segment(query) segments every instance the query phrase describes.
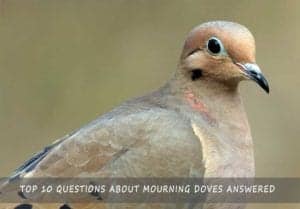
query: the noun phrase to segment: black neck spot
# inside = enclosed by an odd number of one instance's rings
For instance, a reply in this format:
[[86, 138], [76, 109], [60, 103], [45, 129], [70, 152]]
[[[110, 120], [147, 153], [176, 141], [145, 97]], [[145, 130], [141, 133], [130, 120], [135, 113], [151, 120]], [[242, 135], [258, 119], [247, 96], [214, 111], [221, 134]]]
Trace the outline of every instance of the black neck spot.
[[193, 81], [197, 80], [202, 77], [202, 70], [200, 69], [195, 69], [191, 71], [191, 78]]

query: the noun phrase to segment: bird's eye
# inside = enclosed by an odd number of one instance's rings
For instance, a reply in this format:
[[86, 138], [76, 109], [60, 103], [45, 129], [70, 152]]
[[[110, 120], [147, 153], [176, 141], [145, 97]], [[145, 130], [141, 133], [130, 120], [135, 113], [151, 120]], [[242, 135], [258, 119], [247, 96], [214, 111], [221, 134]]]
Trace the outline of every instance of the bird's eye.
[[206, 46], [209, 53], [211, 53], [213, 55], [226, 55], [226, 52], [224, 47], [222, 43], [219, 39], [215, 37], [211, 37], [207, 42], [207, 46]]

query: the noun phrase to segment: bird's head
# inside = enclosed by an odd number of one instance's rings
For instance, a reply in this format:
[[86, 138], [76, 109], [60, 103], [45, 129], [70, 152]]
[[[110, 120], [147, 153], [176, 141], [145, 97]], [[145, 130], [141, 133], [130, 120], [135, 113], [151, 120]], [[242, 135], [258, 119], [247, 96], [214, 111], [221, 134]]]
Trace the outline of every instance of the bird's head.
[[206, 80], [220, 82], [229, 86], [236, 86], [242, 80], [253, 80], [267, 92], [269, 92], [269, 88], [268, 83], [261, 71], [255, 60], [255, 41], [250, 31], [245, 27], [237, 23], [222, 21], [216, 21], [212, 22], [208, 22], [195, 27], [188, 35], [183, 48], [180, 61], [180, 67], [184, 76], [194, 82], [201, 82], [201, 80]]

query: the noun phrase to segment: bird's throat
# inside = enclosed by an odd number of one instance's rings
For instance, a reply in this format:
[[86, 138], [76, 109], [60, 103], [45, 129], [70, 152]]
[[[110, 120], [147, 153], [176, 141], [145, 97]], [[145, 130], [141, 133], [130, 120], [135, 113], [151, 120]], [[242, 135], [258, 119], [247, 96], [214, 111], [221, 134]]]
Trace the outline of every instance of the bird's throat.
[[209, 109], [207, 107], [200, 98], [195, 95], [191, 90], [186, 90], [184, 93], [184, 98], [188, 104], [193, 110], [198, 112], [204, 116], [207, 120], [211, 122], [215, 122], [215, 118], [211, 115]]
[[196, 86], [187, 86], [183, 91], [183, 97], [185, 101], [191, 110], [195, 112], [200, 113], [207, 120], [214, 123], [217, 121], [221, 121], [225, 120], [230, 121], [235, 118], [244, 119], [245, 114], [243, 108], [241, 99], [237, 88], [229, 88], [221, 86], [213, 85], [201, 85]]

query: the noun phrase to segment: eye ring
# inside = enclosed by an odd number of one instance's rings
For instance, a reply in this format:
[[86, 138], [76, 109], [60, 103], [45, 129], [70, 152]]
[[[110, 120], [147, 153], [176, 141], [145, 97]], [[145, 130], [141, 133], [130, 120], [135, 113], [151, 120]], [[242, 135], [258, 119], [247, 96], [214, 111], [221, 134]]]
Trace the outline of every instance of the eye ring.
[[212, 38], [209, 38], [206, 44], [206, 48], [209, 53], [214, 56], [223, 55], [227, 55], [227, 53], [222, 43], [219, 39], [215, 37], [210, 37]]

